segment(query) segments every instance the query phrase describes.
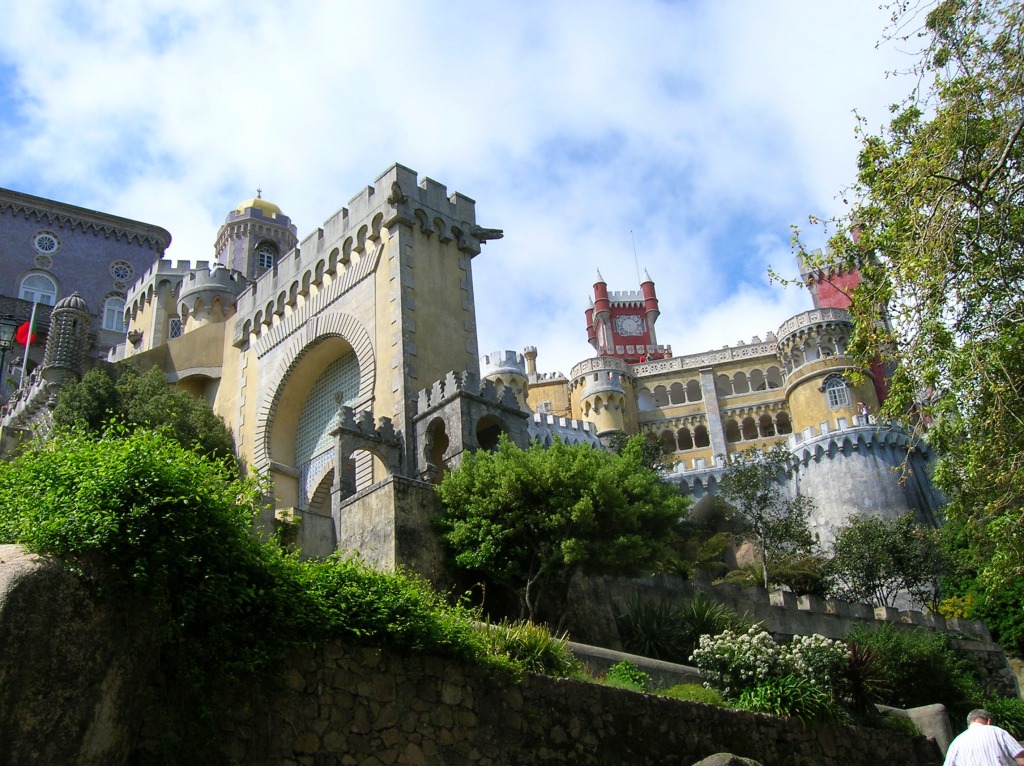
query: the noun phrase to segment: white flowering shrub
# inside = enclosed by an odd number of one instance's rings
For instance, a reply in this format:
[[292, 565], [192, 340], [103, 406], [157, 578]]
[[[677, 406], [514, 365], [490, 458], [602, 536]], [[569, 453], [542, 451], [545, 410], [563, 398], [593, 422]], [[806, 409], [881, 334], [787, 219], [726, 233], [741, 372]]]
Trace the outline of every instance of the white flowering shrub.
[[798, 676], [831, 694], [834, 681], [848, 663], [849, 651], [845, 643], [825, 638], [819, 635], [797, 636], [788, 644], [779, 644], [760, 626], [753, 626], [743, 634], [727, 630], [716, 636], [704, 635], [690, 658], [704, 675], [708, 685], [719, 690], [727, 698], [736, 699], [746, 690], [789, 676]]

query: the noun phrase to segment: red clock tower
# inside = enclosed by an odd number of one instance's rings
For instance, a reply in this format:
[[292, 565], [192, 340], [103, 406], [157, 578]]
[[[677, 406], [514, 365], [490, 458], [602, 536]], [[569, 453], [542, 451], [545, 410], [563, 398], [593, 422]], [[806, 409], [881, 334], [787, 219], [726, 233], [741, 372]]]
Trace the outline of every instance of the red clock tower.
[[645, 271], [640, 291], [608, 291], [607, 286], [599, 271], [593, 288], [594, 292], [590, 307], [586, 311], [588, 339], [599, 356], [614, 356], [632, 364], [642, 363], [654, 359], [665, 358], [671, 355], [670, 348], [657, 345], [654, 325], [660, 313], [653, 280]]

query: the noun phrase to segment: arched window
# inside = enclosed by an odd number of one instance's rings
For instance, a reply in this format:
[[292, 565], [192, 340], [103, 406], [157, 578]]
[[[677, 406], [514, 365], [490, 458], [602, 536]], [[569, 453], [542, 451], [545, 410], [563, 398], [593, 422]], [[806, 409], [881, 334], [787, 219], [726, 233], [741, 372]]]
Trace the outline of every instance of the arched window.
[[749, 384], [747, 376], [744, 372], [738, 372], [733, 376], [732, 385], [733, 391], [738, 394], [744, 393], [748, 393], [750, 390]]
[[776, 417], [776, 425], [778, 434], [783, 435], [792, 433], [792, 424], [788, 413], [784, 412], [780, 412]]
[[124, 324], [125, 299], [115, 296], [106, 299], [103, 306], [102, 321], [102, 328], [106, 330], [110, 330], [123, 333], [127, 330]]
[[699, 382], [695, 380], [689, 380], [686, 385], [686, 391], [687, 401], [694, 402], [702, 400], [702, 393]]
[[694, 448], [693, 440], [689, 429], [684, 427], [677, 432], [677, 441], [680, 450], [689, 450]]
[[21, 282], [19, 289], [19, 298], [31, 302], [37, 302], [52, 306], [56, 303], [57, 289], [56, 283], [50, 278], [44, 274], [34, 273], [25, 277]]
[[830, 409], [845, 407], [849, 407], [851, 403], [849, 383], [840, 375], [835, 374], [827, 376], [820, 390], [825, 394], [827, 403]]
[[694, 444], [695, 448], [710, 447], [710, 439], [707, 427], [703, 425], [698, 425], [694, 431]]
[[741, 441], [742, 438], [739, 425], [735, 420], [729, 419], [725, 424], [725, 438], [728, 443], [733, 443]]
[[681, 382], [676, 382], [671, 385], [669, 393], [670, 402], [673, 404], [683, 404], [686, 400], [685, 390]]
[[659, 407], [665, 407], [669, 405], [669, 400], [666, 388], [662, 384], [655, 387], [653, 394], [655, 404]]
[[638, 407], [640, 411], [646, 411], [654, 409], [656, 406], [654, 398], [649, 389], [643, 387], [638, 393]]
[[257, 270], [261, 272], [273, 268], [277, 255], [277, 251], [275, 247], [268, 242], [261, 242], [255, 249], [256, 264]]
[[755, 421], [753, 417], [748, 416], [743, 419], [742, 424], [742, 436], [744, 440], [748, 440], [757, 439], [759, 435]]
[[671, 430], [666, 430], [661, 433], [660, 440], [662, 450], [664, 454], [672, 454], [677, 448], [675, 438]]

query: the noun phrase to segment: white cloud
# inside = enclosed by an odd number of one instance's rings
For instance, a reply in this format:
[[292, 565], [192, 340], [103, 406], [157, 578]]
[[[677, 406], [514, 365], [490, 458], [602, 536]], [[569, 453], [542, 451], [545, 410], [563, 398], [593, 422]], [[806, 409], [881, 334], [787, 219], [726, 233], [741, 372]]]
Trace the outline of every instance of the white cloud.
[[744, 1], [556, 3], [392, 2], [181, 2], [177, 0], [116, 0], [76, 14], [58, 0], [13, 5], [0, 32], [0, 185], [159, 224], [173, 232], [172, 258], [209, 259], [217, 228], [229, 209], [260, 186], [307, 234], [395, 160], [477, 200], [478, 220], [507, 232], [474, 261], [481, 351], [538, 345], [540, 368], [565, 370], [589, 353], [582, 315], [598, 266], [612, 289], [636, 289], [638, 268], [650, 270], [662, 302], [659, 339], [684, 354], [764, 334], [810, 303], [806, 296], [767, 285], [766, 265], [789, 269], [789, 224], [840, 211], [835, 194], [854, 177], [853, 108], [859, 108], [876, 127], [905, 84], [884, 79], [896, 53], [873, 47], [887, 19], [872, 4]]

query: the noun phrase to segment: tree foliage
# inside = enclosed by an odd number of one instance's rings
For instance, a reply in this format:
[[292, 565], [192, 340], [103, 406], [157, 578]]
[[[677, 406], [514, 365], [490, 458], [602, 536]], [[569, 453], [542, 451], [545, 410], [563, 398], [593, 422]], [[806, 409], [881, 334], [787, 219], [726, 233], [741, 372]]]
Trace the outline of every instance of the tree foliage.
[[933, 604], [937, 581], [944, 569], [938, 531], [918, 524], [911, 512], [895, 519], [860, 516], [851, 518], [837, 533], [828, 570], [831, 582], [830, 592], [834, 597], [855, 602], [864, 601], [877, 606], [895, 606], [900, 593], [908, 593], [920, 604]]
[[779, 445], [768, 451], [752, 449], [731, 456], [719, 489], [719, 497], [732, 506], [746, 524], [746, 534], [756, 546], [760, 555], [764, 587], [769, 587], [773, 570], [788, 558], [796, 554], [810, 554], [817, 544], [808, 524], [809, 516], [814, 507], [813, 501], [797, 492], [791, 494], [786, 485], [792, 474], [792, 457], [786, 448]]
[[615, 455], [584, 445], [569, 445], [557, 442], [547, 450], [536, 444], [522, 451], [503, 436], [495, 452], [479, 452], [467, 456], [459, 467], [445, 477], [438, 489], [444, 507], [437, 524], [456, 567], [481, 572], [494, 581], [517, 591], [522, 616], [535, 620], [544, 593], [553, 612], [560, 615], [568, 585], [576, 574], [636, 575], [659, 568], [670, 555], [674, 529], [686, 513], [688, 502], [673, 486], [661, 480], [657, 472], [645, 466], [643, 437], [634, 437]]
[[53, 412], [53, 422], [59, 428], [83, 427], [91, 432], [102, 433], [113, 423], [152, 428], [165, 427], [181, 445], [218, 459], [234, 455], [233, 439], [222, 419], [213, 412], [208, 404], [183, 389], [168, 385], [161, 370], [155, 366], [142, 374], [132, 366], [125, 365], [117, 368], [118, 377], [103, 369], [90, 370], [78, 383], [66, 385], [60, 392], [57, 405]]
[[856, 331], [852, 347], [865, 363], [880, 352], [892, 366], [891, 390], [883, 413], [912, 425], [929, 425], [929, 440], [942, 456], [934, 478], [950, 498], [950, 517], [979, 520], [988, 528], [993, 544], [991, 555], [978, 569], [982, 579], [1007, 583], [1024, 574], [1024, 535], [1019, 512], [1024, 496], [1024, 198], [1024, 7], [1011, 0], [942, 0], [929, 6], [923, 17], [903, 3], [895, 4], [893, 37], [922, 44], [912, 71], [914, 87], [904, 102], [893, 106], [890, 124], [877, 135], [860, 126], [862, 145], [849, 215], [837, 223], [860, 230], [859, 242], [841, 232], [830, 241], [832, 256], [849, 265], [862, 264], [863, 283], [851, 294]]

